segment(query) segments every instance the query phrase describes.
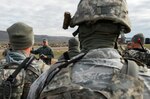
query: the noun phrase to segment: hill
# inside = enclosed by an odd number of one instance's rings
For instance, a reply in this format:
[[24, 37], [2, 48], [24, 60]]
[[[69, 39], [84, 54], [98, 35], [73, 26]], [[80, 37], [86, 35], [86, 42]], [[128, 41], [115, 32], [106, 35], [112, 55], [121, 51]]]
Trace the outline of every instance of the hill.
[[0, 31], [0, 42], [2, 43], [10, 41], [8, 39], [8, 34], [4, 31]]
[[[35, 42], [37, 43], [41, 43], [44, 38], [48, 39], [49, 43], [55, 44], [53, 43], [57, 44], [60, 44], [67, 43], [70, 37], [60, 36], [55, 36], [41, 35], [35, 35]], [[9, 41], [9, 40], [8, 37], [9, 39], [7, 32], [5, 31], [0, 31], [0, 41], [1, 43], [5, 43]]]

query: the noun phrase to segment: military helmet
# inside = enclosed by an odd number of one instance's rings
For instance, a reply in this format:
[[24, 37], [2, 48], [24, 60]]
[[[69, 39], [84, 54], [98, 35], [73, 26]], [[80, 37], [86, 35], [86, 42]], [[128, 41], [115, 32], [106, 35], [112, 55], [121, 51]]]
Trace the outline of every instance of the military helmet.
[[89, 24], [89, 22], [93, 23], [101, 20], [112, 21], [113, 23], [117, 23], [121, 25], [121, 27], [123, 27], [125, 33], [127, 33], [131, 31], [131, 27], [130, 22], [128, 15], [128, 12], [126, 0], [81, 0], [78, 6], [78, 8], [76, 12], [71, 21], [71, 22], [70, 26], [73, 27], [80, 24], [84, 22], [88, 22]]

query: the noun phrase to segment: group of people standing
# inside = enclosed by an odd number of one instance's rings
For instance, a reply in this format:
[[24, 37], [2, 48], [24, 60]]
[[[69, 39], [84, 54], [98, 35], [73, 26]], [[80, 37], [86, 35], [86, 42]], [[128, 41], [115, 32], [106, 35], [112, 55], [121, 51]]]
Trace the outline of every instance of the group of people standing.
[[[42, 46], [35, 50], [33, 49], [34, 41], [34, 35], [32, 27], [26, 24], [21, 22], [18, 22], [14, 24], [7, 29], [7, 32], [9, 36], [9, 47], [3, 52], [3, 56], [6, 56], [0, 62], [1, 66], [0, 69], [1, 67], [0, 75], [1, 73], [0, 84], [0, 90], [1, 88], [0, 97], [2, 99], [6, 99], [3, 97], [7, 97], [7, 94], [3, 94], [3, 81], [7, 80], [8, 77], [13, 74], [14, 71], [18, 68], [17, 66], [21, 64], [26, 58], [33, 54], [37, 54], [39, 55], [39, 59], [35, 59], [25, 71], [21, 71], [17, 76], [14, 83], [13, 84], [12, 88], [13, 90], [11, 94], [11, 99], [26, 99], [31, 85], [43, 72], [50, 68], [52, 58], [54, 58], [54, 54], [51, 48], [48, 44], [48, 40], [47, 39], [43, 39], [42, 44]], [[74, 56], [78, 54], [79, 54], [80, 50], [79, 49], [79, 43], [77, 39], [75, 38], [71, 38], [68, 42], [69, 46], [68, 51], [64, 52], [68, 55], [69, 59]], [[59, 60], [65, 60], [65, 58], [63, 54], [62, 56], [60, 56]], [[16, 66], [11, 64], [19, 64]], [[9, 66], [9, 68], [6, 68], [6, 66]]]
[[[49, 65], [46, 61], [37, 60], [35, 59], [26, 70], [22, 70], [18, 75], [12, 85], [11, 95], [10, 99], [149, 99], [150, 95], [150, 71], [148, 67], [149, 61], [141, 60], [140, 61], [142, 54], [138, 55], [139, 57], [137, 58], [132, 55], [132, 50], [142, 52], [142, 50], [144, 54], [149, 52], [143, 46], [144, 42], [141, 34], [135, 35], [132, 40], [132, 47], [124, 52], [124, 55], [121, 55], [118, 50], [117, 40], [121, 32], [128, 33], [132, 30], [131, 29], [130, 22], [128, 17], [128, 13], [126, 0], [81, 0], [79, 3], [78, 8], [75, 14], [71, 19], [71, 21], [69, 24], [70, 27], [78, 26], [78, 34], [79, 42], [73, 41], [75, 40], [70, 40], [71, 44], [70, 46], [76, 46], [80, 42], [81, 47], [81, 52], [73, 47], [71, 48], [60, 57], [58, 62], [53, 65]], [[31, 53], [40, 54], [40, 56], [43, 60], [55, 56], [52, 54], [47, 56], [48, 51], [52, 51], [48, 47], [44, 47], [47, 45], [46, 40], [43, 41], [43, 47], [36, 50], [31, 51], [34, 41], [33, 29], [26, 24], [18, 22], [14, 24], [7, 29], [12, 50], [7, 52], [6, 58], [1, 61], [0, 82], [0, 99], [6, 99], [7, 95], [4, 90], [3, 81], [18, 67], [14, 66], [4, 66], [7, 64], [15, 62], [16, 63], [21, 64], [25, 58], [29, 57]], [[44, 53], [40, 53], [42, 49], [46, 49]], [[141, 46], [138, 48], [134, 48], [139, 44]], [[148, 53], [145, 58], [149, 58]], [[47, 63], [48, 65], [44, 64]]]

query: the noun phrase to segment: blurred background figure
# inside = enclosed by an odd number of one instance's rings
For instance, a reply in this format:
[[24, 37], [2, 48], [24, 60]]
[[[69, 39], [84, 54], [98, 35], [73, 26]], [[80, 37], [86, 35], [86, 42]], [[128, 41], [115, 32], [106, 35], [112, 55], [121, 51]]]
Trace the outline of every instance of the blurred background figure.
[[51, 63], [52, 58], [54, 58], [54, 56], [53, 52], [51, 48], [48, 44], [48, 40], [47, 39], [43, 39], [42, 45], [44, 45], [36, 50], [32, 50], [31, 53], [34, 54], [39, 54], [39, 58], [43, 60], [47, 65], [50, 65]]
[[126, 50], [123, 56], [127, 58], [129, 58], [136, 59], [136, 60], [145, 64], [149, 66], [148, 67], [150, 66], [150, 60], [149, 62], [150, 58], [150, 50], [149, 49], [144, 47], [144, 44], [145, 40], [144, 42], [145, 38], [144, 35], [141, 33], [139, 33], [135, 35], [132, 37], [131, 47], [130, 45], [127, 45], [127, 49], [129, 50]]
[[[9, 88], [8, 89], [4, 85], [3, 81], [6, 81], [7, 78], [18, 69], [18, 66], [28, 57], [30, 57], [30, 52], [32, 47], [34, 43], [34, 35], [33, 28], [30, 26], [26, 24], [21, 22], [17, 22], [10, 26], [7, 30], [8, 35], [10, 44], [8, 44], [8, 49], [6, 49], [5, 56], [5, 58], [1, 60], [0, 61], [1, 70], [0, 71], [1, 76], [0, 77], [0, 99], [5, 99], [9, 97], [11, 98], [8, 99], [26, 99], [30, 86], [39, 76], [43, 71], [44, 70], [46, 70], [46, 66], [44, 62], [39, 60], [34, 59], [31, 64], [27, 67], [28, 68], [19, 72], [19, 73], [11, 85], [13, 86]], [[4, 89], [8, 90], [7, 91], [7, 92], [3, 90]], [[12, 90], [9, 90], [10, 89]], [[9, 95], [10, 93], [10, 96]]]
[[132, 42], [128, 42], [127, 45], [126, 49], [128, 49], [126, 50], [132, 49]]
[[64, 52], [62, 56], [59, 57], [58, 61], [63, 60], [68, 60], [77, 55], [80, 53], [80, 45], [79, 40], [74, 37], [73, 37], [69, 39], [68, 44], [68, 51]]
[[141, 33], [139, 33], [135, 35], [132, 37], [132, 45], [133, 49], [143, 49], [143, 47], [145, 40], [144, 42], [145, 38], [144, 35]]
[[4, 57], [6, 56], [8, 51], [12, 51], [12, 48], [10, 43], [9, 42], [7, 47], [2, 54]]

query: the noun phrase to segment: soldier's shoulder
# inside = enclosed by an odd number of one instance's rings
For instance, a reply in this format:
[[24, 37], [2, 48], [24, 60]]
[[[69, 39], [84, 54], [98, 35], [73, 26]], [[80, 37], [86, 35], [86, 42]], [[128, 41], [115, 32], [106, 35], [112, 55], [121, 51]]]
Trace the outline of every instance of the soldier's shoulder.
[[35, 68], [39, 68], [39, 66], [44, 64], [44, 62], [39, 59], [40, 60], [34, 60], [31, 64], [31, 66]]
[[128, 53], [132, 55], [132, 54], [136, 54], [140, 52], [139, 50], [131, 49], [127, 51], [129, 52]]
[[128, 57], [133, 55], [131, 54], [135, 54], [137, 52], [131, 49], [126, 49], [125, 51], [124, 49], [123, 56], [124, 57]]
[[41, 46], [36, 50], [40, 50], [43, 49], [43, 46]]
[[46, 48], [51, 50], [52, 48], [49, 46], [46, 47]]
[[43, 72], [48, 69], [49, 69], [50, 66], [46, 65], [40, 58], [39, 60], [35, 60], [32, 62], [32, 66], [37, 69], [41, 71], [42, 72]]

